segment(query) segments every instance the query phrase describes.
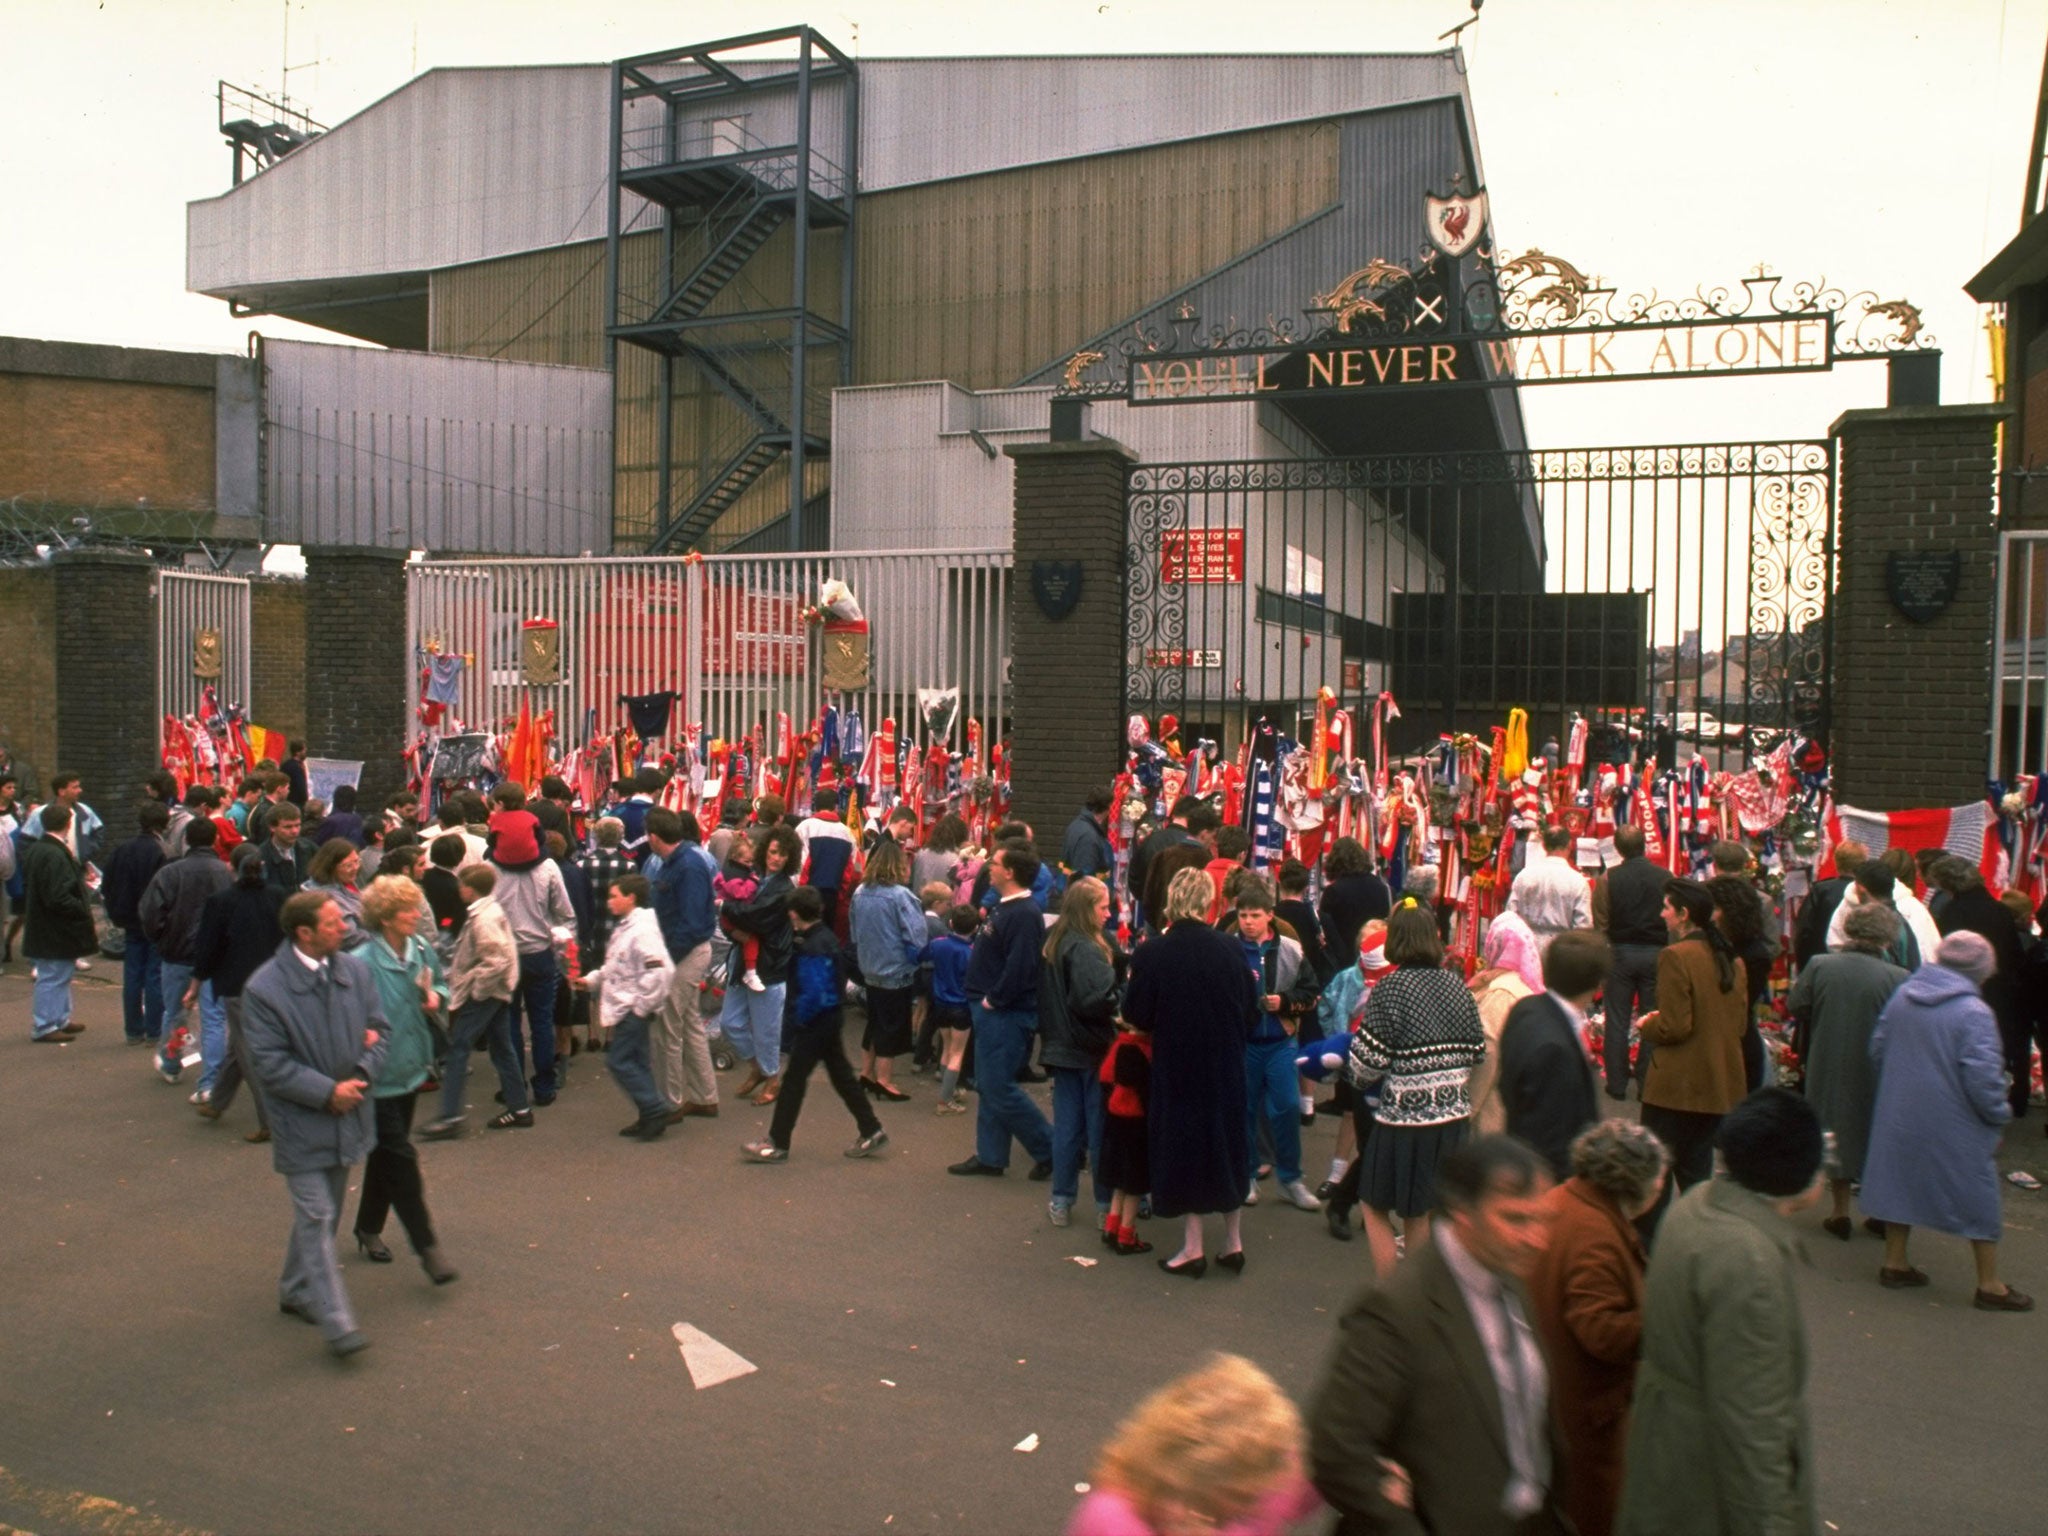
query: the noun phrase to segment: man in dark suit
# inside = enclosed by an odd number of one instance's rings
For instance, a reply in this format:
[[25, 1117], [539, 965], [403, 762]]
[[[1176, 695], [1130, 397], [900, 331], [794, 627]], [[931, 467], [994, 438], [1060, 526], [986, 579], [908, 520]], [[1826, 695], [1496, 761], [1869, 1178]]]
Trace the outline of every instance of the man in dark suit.
[[1498, 1088], [1506, 1116], [1505, 1131], [1539, 1152], [1559, 1180], [1571, 1177], [1571, 1140], [1599, 1117], [1594, 1079], [1582, 1033], [1588, 1009], [1613, 965], [1613, 950], [1603, 935], [1591, 930], [1571, 930], [1558, 935], [1545, 952], [1542, 965], [1546, 991], [1519, 1000], [1507, 1016], [1501, 1037]]
[[1342, 1321], [1340, 1339], [1312, 1410], [1311, 1447], [1315, 1484], [1339, 1514], [1339, 1536], [1455, 1532], [1462, 1536], [1546, 1536], [1568, 1530], [1557, 1512], [1554, 1484], [1559, 1457], [1551, 1422], [1547, 1370], [1520, 1281], [1545, 1246], [1548, 1173], [1535, 1152], [1511, 1138], [1496, 1135], [1469, 1142], [1442, 1161], [1436, 1182], [1447, 1216], [1432, 1225], [1431, 1243], [1410, 1254], [1385, 1283], [1360, 1295]]

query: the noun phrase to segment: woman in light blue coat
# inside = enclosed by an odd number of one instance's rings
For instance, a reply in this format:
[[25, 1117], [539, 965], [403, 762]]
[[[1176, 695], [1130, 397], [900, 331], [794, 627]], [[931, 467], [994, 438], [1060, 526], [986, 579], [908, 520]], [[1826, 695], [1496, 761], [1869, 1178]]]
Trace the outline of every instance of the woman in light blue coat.
[[1988, 941], [1963, 930], [1942, 939], [1933, 964], [1918, 970], [1891, 996], [1870, 1039], [1870, 1055], [1877, 1082], [1861, 1200], [1867, 1214], [1886, 1224], [1886, 1254], [1879, 1281], [1888, 1288], [1925, 1287], [1930, 1278], [1907, 1261], [1911, 1227], [1924, 1225], [1971, 1241], [1977, 1271], [1976, 1308], [1989, 1311], [2027, 1311], [2033, 1302], [2000, 1279], [1996, 1260], [2003, 1219], [1996, 1155], [2003, 1126], [2011, 1117], [2001, 1040], [1993, 1013], [1980, 997], [1981, 984], [1995, 972], [1996, 960]]
[[909, 860], [900, 844], [884, 837], [869, 854], [865, 872], [849, 908], [849, 927], [867, 998], [861, 1085], [873, 1096], [900, 1102], [911, 1097], [893, 1084], [893, 1059], [912, 1050], [912, 1009], [916, 964], [929, 935], [922, 908], [908, 888]]
[[362, 909], [368, 938], [355, 952], [369, 967], [390, 1032], [386, 1054], [371, 1080], [377, 1137], [366, 1161], [354, 1234], [363, 1255], [375, 1263], [390, 1263], [393, 1257], [380, 1236], [388, 1214], [395, 1209], [427, 1274], [438, 1286], [456, 1279], [456, 1273], [441, 1256], [424, 1198], [424, 1185], [411, 1132], [418, 1092], [434, 1069], [437, 1041], [432, 1018], [445, 1012], [448, 989], [436, 950], [420, 933], [422, 902], [418, 886], [404, 875], [379, 876], [364, 894]]

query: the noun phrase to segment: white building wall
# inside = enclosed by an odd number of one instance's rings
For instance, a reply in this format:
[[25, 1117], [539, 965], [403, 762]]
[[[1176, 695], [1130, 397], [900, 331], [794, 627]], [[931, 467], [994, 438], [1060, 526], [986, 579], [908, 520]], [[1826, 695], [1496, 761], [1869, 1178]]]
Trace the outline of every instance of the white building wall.
[[612, 385], [607, 372], [451, 355], [269, 340], [262, 345], [267, 483], [266, 534], [273, 543], [378, 547], [503, 555], [575, 555], [611, 547]]

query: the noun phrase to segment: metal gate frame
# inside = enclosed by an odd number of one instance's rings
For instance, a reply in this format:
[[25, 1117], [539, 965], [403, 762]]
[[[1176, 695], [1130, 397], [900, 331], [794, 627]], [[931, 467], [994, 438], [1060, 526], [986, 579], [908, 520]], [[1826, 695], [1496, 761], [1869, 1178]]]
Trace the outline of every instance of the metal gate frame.
[[[773, 732], [786, 712], [795, 731], [805, 731], [826, 702], [821, 666], [822, 629], [810, 614], [828, 577], [846, 582], [869, 620], [870, 686], [833, 695], [833, 703], [859, 709], [871, 733], [884, 717], [896, 720], [900, 740], [927, 741], [916, 698], [919, 688], [960, 688], [959, 709], [942, 742], [960, 749], [969, 719], [981, 721], [989, 743], [1007, 730], [1011, 551], [1000, 548], [788, 555], [414, 561], [408, 568], [408, 635], [417, 658], [434, 651], [468, 656], [454, 714], [470, 729], [505, 730], [526, 696], [536, 711], [554, 710], [557, 750], [622, 724], [619, 695], [675, 691], [672, 732], [701, 725], [706, 741]], [[560, 681], [528, 687], [520, 672], [520, 624], [530, 618], [551, 618], [559, 625]], [[408, 675], [408, 719], [417, 719], [421, 700], [420, 668]]]
[[[157, 681], [157, 715], [182, 718], [198, 714], [202, 690], [211, 683], [222, 706], [251, 707], [251, 585], [246, 577], [167, 568], [159, 570], [154, 581], [158, 632]], [[211, 628], [221, 636], [221, 675], [216, 679], [199, 679], [193, 669], [197, 634]]]
[[[1293, 731], [1326, 686], [1355, 711], [1386, 690], [1398, 697], [1407, 745], [1497, 725], [1510, 705], [1529, 710], [1532, 745], [1563, 736], [1574, 712], [1654, 736], [1667, 764], [1681, 749], [1732, 757], [1792, 732], [1825, 738], [1829, 724], [1830, 606], [1835, 584], [1836, 446], [1821, 440], [1136, 465], [1127, 472], [1124, 714], [1168, 713], [1222, 730], [1226, 752], [1258, 713]], [[1542, 563], [1501, 578], [1504, 563], [1485, 538], [1518, 513], [1540, 540]]]
[[2021, 774], [2034, 772], [2048, 755], [2048, 670], [2048, 531], [2016, 530], [2001, 533], [1999, 541], [1990, 716], [1989, 780], [2008, 783]]

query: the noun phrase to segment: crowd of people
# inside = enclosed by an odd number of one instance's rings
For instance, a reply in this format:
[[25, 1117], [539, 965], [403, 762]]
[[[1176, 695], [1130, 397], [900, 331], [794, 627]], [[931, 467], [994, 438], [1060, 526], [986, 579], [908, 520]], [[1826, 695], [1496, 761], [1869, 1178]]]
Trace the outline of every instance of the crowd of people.
[[[352, 1238], [377, 1263], [392, 1212], [434, 1284], [457, 1279], [432, 1227], [417, 1143], [468, 1135], [468, 1058], [487, 1049], [499, 1098], [482, 1131], [535, 1129], [580, 1054], [598, 1053], [633, 1114], [619, 1135], [649, 1143], [730, 1097], [774, 1108], [766, 1136], [738, 1149], [749, 1163], [786, 1163], [818, 1067], [854, 1123], [849, 1159], [887, 1147], [883, 1117], [930, 1087], [928, 1113], [974, 1116], [972, 1147], [949, 1174], [1042, 1182], [1051, 1225], [1073, 1225], [1086, 1173], [1101, 1245], [1187, 1280], [1248, 1272], [1241, 1213], [1264, 1198], [1321, 1215], [1332, 1238], [1349, 1242], [1359, 1210], [1375, 1282], [1348, 1313], [1310, 1425], [1246, 1362], [1221, 1359], [1145, 1405], [1110, 1447], [1075, 1530], [1278, 1529], [1320, 1495], [1356, 1530], [1810, 1530], [1813, 1480], [1800, 1393], [1806, 1369], [1785, 1220], [1827, 1196], [1823, 1232], [1853, 1242], [1858, 1198], [1889, 1289], [1930, 1283], [1908, 1258], [1915, 1227], [1971, 1242], [1979, 1310], [2016, 1313], [2033, 1304], [1998, 1274], [2000, 1134], [2028, 1106], [2030, 1053], [2048, 1014], [2048, 961], [2030, 905], [1959, 859], [1834, 849], [1836, 868], [1788, 915], [1767, 894], [1744, 844], [1717, 845], [1710, 879], [1677, 878], [1648, 861], [1640, 830], [1620, 827], [1611, 863], [1589, 880], [1562, 829], [1532, 840], [1470, 977], [1445, 946], [1449, 909], [1424, 865], [1393, 890], [1359, 841], [1336, 838], [1319, 866], [1252, 867], [1250, 839], [1202, 800], [1182, 799], [1119, 860], [1096, 794], [1050, 851], [1014, 820], [974, 849], [960, 820], [899, 810], [857, 829], [828, 789], [802, 815], [764, 795], [707, 832], [646, 768], [588, 816], [561, 780], [442, 795], [431, 823], [409, 792], [369, 809], [345, 786], [324, 804], [280, 768], [228, 790], [154, 780], [116, 844], [65, 774], [30, 808], [0, 782], [22, 954], [34, 963], [33, 1039], [75, 1039], [70, 978], [101, 946], [92, 892], [124, 939], [123, 1031], [168, 1083], [198, 1065], [193, 1109], [219, 1121], [244, 1085], [295, 1212], [279, 1306], [319, 1327], [338, 1356], [365, 1348], [334, 1258], [350, 1167], [365, 1165]], [[1803, 1094], [1783, 1089], [1761, 1019], [1773, 970], [1787, 970]], [[1339, 1117], [1335, 1156], [1313, 1187], [1301, 1132], [1325, 1112]], [[862, 1016], [857, 1066], [845, 1038], [850, 1003]]]

